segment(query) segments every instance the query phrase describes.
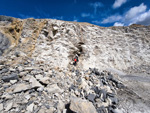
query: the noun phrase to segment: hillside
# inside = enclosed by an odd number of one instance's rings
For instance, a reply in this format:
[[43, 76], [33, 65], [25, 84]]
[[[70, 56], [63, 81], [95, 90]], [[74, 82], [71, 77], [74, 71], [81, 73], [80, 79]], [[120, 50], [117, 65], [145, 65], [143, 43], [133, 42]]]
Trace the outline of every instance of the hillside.
[[[95, 112], [102, 113], [116, 113], [114, 112], [123, 113], [133, 113], [137, 112], [142, 113], [150, 113], [150, 100], [150, 88], [150, 43], [150, 26], [134, 25], [123, 27], [102, 27], [86, 23], [71, 22], [49, 19], [20, 19], [4, 16], [0, 16], [0, 79], [1, 77], [0, 86], [0, 111], [5, 112], [18, 113], [22, 112], [29, 113], [62, 113], [70, 112], [87, 113]], [[77, 55], [79, 60], [76, 66], [73, 65], [73, 58]]]

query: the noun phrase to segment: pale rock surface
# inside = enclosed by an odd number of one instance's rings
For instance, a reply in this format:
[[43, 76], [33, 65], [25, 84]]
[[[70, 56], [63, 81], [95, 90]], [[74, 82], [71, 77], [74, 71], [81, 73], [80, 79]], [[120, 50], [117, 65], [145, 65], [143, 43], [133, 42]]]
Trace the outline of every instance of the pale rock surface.
[[18, 81], [16, 80], [10, 80], [11, 85], [12, 84], [14, 84]]
[[31, 104], [27, 107], [27, 113], [32, 113], [33, 112], [34, 104], [33, 103]]
[[44, 77], [38, 80], [44, 84], [49, 84], [50, 83], [49, 80], [50, 80], [49, 77]]
[[35, 77], [38, 81], [39, 80], [43, 78], [43, 75], [37, 74], [39, 75], [35, 75]]
[[12, 99], [13, 97], [14, 96], [9, 94], [5, 94], [0, 97], [3, 98], [7, 100], [8, 99]]
[[3, 104], [0, 104], [0, 111], [4, 110], [3, 109]]
[[54, 84], [47, 86], [45, 89], [50, 93], [62, 93], [63, 91], [63, 89], [61, 89], [56, 85], [58, 84]]
[[31, 75], [29, 82], [31, 83], [32, 87], [32, 88], [37, 87], [44, 87], [32, 76]]
[[59, 109], [60, 111], [64, 111], [63, 110], [65, 107], [64, 103], [60, 100], [59, 100], [57, 105], [57, 109]]
[[70, 109], [75, 112], [80, 113], [97, 113], [95, 108], [92, 103], [87, 101], [88, 100], [83, 100], [80, 98], [74, 98], [74, 96], [71, 100], [71, 102]]
[[5, 110], [5, 111], [9, 111], [13, 106], [13, 102], [9, 102], [6, 107]]
[[23, 91], [30, 89], [30, 86], [24, 83], [19, 83], [21, 84], [17, 84], [14, 89], [13, 92], [15, 93]]

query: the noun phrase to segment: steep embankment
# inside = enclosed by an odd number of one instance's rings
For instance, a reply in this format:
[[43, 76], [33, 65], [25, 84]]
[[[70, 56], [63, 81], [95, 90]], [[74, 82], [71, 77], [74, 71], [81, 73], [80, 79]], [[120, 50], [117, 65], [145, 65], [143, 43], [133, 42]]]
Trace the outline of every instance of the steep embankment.
[[[86, 23], [69, 22], [49, 19], [25, 19], [23, 20], [4, 16], [0, 16], [0, 72], [1, 76], [0, 87], [0, 111], [9, 112], [35, 112], [44, 113], [44, 111], [49, 113], [54, 112], [87, 112], [120, 112], [143, 112], [148, 113], [149, 111], [148, 106], [150, 106], [149, 97], [150, 90], [147, 88], [150, 86], [149, 82], [150, 66], [150, 26], [133, 25], [125, 27], [111, 27], [105, 28]], [[77, 54], [80, 57], [76, 67], [72, 65], [73, 57]], [[140, 75], [136, 76], [138, 72]]]
[[[130, 70], [141, 71], [145, 71], [149, 74], [150, 52], [150, 43], [149, 39], [150, 35], [150, 27], [142, 26], [137, 26], [135, 25], [127, 27], [116, 27], [104, 28], [97, 26], [89, 24], [83, 23], [77, 23], [54, 20], [43, 19], [39, 20], [31, 19], [22, 20], [13, 18], [11, 22], [1, 21], [0, 31], [4, 36], [9, 38], [10, 44], [9, 50], [13, 50], [12, 52], [19, 52], [25, 55], [29, 56], [33, 56], [32, 59], [36, 58], [36, 61], [43, 61], [48, 64], [62, 68], [67, 68], [72, 60], [72, 58], [76, 53], [81, 56], [79, 56], [79, 60], [78, 67], [83, 67], [83, 69], [88, 69], [89, 67], [112, 68], [129, 71]], [[5, 48], [3, 49], [8, 48], [7, 43]], [[10, 52], [6, 52], [8, 53], [4, 55], [8, 55]]]

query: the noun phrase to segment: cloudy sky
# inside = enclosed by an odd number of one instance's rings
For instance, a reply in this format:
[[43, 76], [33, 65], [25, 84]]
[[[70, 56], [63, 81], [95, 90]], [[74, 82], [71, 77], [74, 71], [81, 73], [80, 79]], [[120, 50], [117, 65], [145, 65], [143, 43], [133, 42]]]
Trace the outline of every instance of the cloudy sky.
[[63, 20], [69, 21], [86, 22], [87, 22], [101, 26], [106, 26], [104, 27], [111, 26], [125, 26], [133, 24], [133, 23], [146, 25], [150, 25], [150, 0], [1, 0], [0, 7], [0, 15], [3, 15], [15, 17], [24, 19], [25, 18], [47, 18]]

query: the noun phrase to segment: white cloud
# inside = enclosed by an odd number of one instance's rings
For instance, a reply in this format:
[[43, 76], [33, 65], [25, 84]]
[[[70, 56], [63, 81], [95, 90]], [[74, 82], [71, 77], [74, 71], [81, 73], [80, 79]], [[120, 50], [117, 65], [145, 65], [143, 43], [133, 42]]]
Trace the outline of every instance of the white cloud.
[[110, 16], [105, 19], [101, 22], [102, 24], [111, 23], [118, 21], [120, 21], [122, 18], [122, 16], [118, 15], [113, 15], [111, 16]]
[[124, 23], [127, 25], [135, 24], [150, 25], [150, 9], [147, 11], [146, 12], [147, 6], [142, 3], [138, 6], [136, 6], [132, 8], [128, 11], [126, 12], [124, 18], [125, 18]]
[[113, 26], [124, 26], [124, 24], [123, 23], [115, 22]]
[[123, 4], [127, 2], [127, 0], [115, 0], [114, 5], [113, 3], [113, 8], [118, 8]]
[[[141, 14], [135, 18], [134, 17], [134, 21], [132, 23], [140, 24], [145, 25], [150, 25], [150, 10], [148, 10], [148, 11]], [[131, 24], [131, 23], [130, 22], [130, 24]]]
[[95, 22], [96, 24], [101, 24], [114, 23], [114, 26], [125, 26], [123, 25], [127, 26], [133, 24], [139, 24], [146, 25], [150, 25], [150, 8], [149, 10], [145, 10], [147, 9], [147, 6], [142, 3], [138, 6], [135, 6], [131, 8], [126, 12], [122, 15], [116, 15], [118, 14], [110, 16], [102, 20], [101, 22], [99, 21], [96, 23], [96, 20]]
[[97, 12], [97, 8], [100, 7], [98, 8], [103, 7], [103, 4], [100, 2], [96, 2], [94, 3], [90, 3], [90, 7], [91, 5], [94, 9], [94, 14], [98, 13]]
[[127, 19], [131, 19], [146, 11], [147, 7], [147, 6], [142, 3], [143, 4], [141, 4], [138, 6], [136, 6], [132, 8], [126, 13], [125, 18]]

